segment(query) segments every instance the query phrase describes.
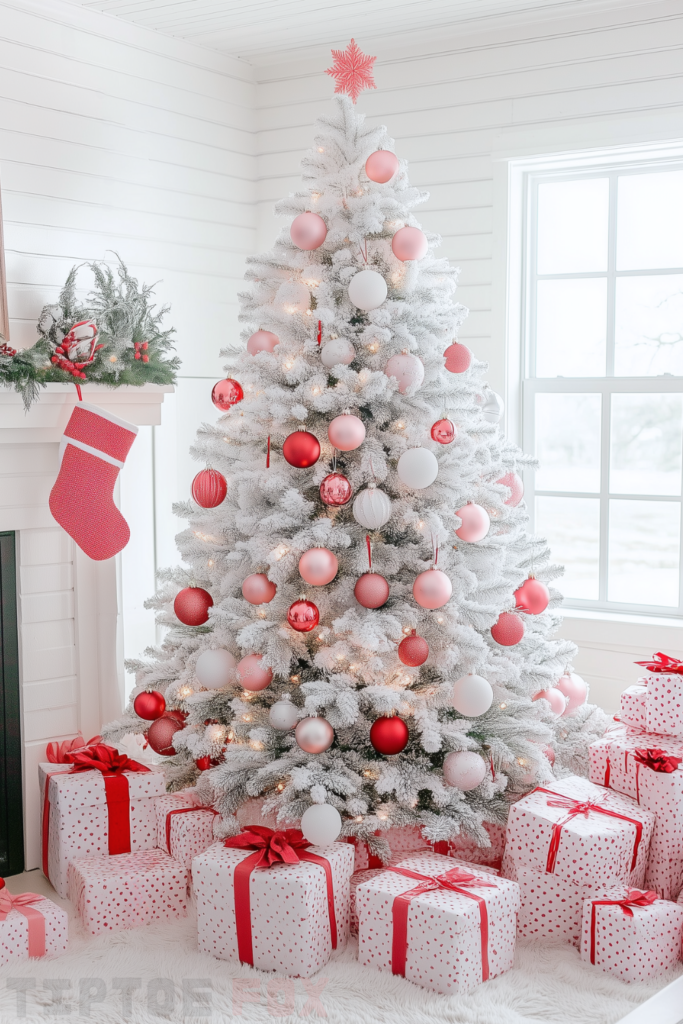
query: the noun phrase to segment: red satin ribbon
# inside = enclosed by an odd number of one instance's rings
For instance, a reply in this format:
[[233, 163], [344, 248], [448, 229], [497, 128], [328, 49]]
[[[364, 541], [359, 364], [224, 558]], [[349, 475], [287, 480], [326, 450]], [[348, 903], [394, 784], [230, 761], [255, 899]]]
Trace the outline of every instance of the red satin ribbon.
[[553, 792], [542, 787], [538, 787], [531, 792], [539, 792], [547, 794], [555, 798], [547, 801], [548, 806], [566, 808], [568, 813], [564, 821], [553, 824], [551, 840], [548, 853], [546, 868], [546, 873], [554, 873], [560, 843], [562, 827], [578, 815], [583, 814], [586, 818], [591, 812], [599, 813], [626, 821], [634, 825], [636, 829], [631, 871], [635, 869], [639, 847], [642, 837], [642, 823], [617, 812], [608, 809], [600, 805], [586, 801], [579, 801], [567, 796]]
[[635, 664], [645, 668], [650, 672], [670, 674], [683, 674], [683, 661], [671, 657], [661, 652], [656, 652], [651, 661], [634, 662]]
[[417, 880], [420, 884], [404, 893], [394, 897], [392, 908], [393, 936], [392, 943], [392, 974], [405, 976], [406, 962], [408, 949], [407, 932], [409, 909], [411, 900], [430, 891], [442, 889], [458, 893], [476, 901], [479, 907], [480, 921], [482, 981], [487, 981], [489, 977], [488, 942], [488, 915], [485, 898], [470, 892], [465, 887], [477, 886], [486, 887], [497, 887], [497, 883], [487, 881], [456, 867], [438, 876], [426, 876], [405, 868], [390, 867], [386, 870]]
[[635, 750], [634, 759], [638, 764], [660, 773], [674, 773], [683, 760], [683, 759], [673, 755], [669, 755], [661, 748], [640, 748]]
[[184, 808], [176, 809], [167, 812], [166, 819], [165, 834], [167, 850], [171, 855], [171, 833], [172, 817], [175, 815], [188, 813], [198, 811], [207, 811], [215, 815], [219, 814], [216, 810], [206, 806], [197, 805]]
[[[380, 857], [371, 852], [369, 845], [367, 842], [357, 839], [357, 837], [350, 836], [346, 837], [346, 841], [358, 848], [360, 841], [366, 847], [368, 858], [368, 869], [373, 868], [381, 868], [384, 866]], [[373, 834], [380, 835], [380, 831], [378, 830]]]
[[17, 895], [13, 895], [4, 887], [0, 892], [0, 921], [4, 921], [8, 913], [14, 910], [22, 914], [28, 921], [28, 957], [44, 957], [46, 952], [46, 922], [43, 914], [30, 905], [46, 898], [38, 894], [28, 892]]
[[632, 907], [646, 907], [651, 905], [660, 898], [657, 893], [652, 891], [642, 891], [634, 889], [628, 891], [627, 897], [620, 899], [608, 899], [592, 901], [591, 920], [591, 943], [590, 962], [594, 965], [595, 961], [596, 919], [596, 907], [601, 906], [620, 906], [624, 914], [629, 917], [634, 918]]
[[46, 747], [46, 757], [48, 762], [52, 763], [61, 764], [70, 763], [70, 759], [69, 755], [79, 749], [96, 744], [101, 742], [101, 737], [97, 736], [92, 738], [86, 742], [80, 733], [76, 737], [70, 740], [65, 740], [60, 743], [54, 742], [48, 743]]
[[250, 895], [250, 875], [255, 868], [268, 868], [277, 863], [296, 864], [303, 860], [316, 864], [324, 869], [326, 881], [327, 899], [332, 949], [337, 949], [337, 932], [332, 873], [329, 861], [305, 849], [310, 845], [299, 830], [291, 829], [276, 831], [265, 826], [251, 825], [245, 833], [224, 839], [224, 845], [228, 848], [255, 849], [255, 853], [247, 857], [236, 866], [234, 874], [234, 892], [238, 955], [241, 962], [253, 965], [253, 954]]
[[48, 773], [46, 774], [43, 807], [42, 838], [42, 867], [43, 873], [50, 882], [48, 868], [48, 849], [50, 808], [49, 797], [49, 787], [50, 779], [55, 775], [71, 773], [71, 769], [63, 769], [65, 770]]

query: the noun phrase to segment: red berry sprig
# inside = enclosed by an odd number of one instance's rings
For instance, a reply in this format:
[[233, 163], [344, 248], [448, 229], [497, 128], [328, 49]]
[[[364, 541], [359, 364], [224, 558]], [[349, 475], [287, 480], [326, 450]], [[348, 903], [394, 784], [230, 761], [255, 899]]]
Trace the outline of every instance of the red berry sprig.
[[148, 350], [148, 341], [143, 342], [135, 342], [135, 354], [134, 356], [135, 360], [140, 360], [144, 363], [149, 363], [149, 356], [146, 354]]

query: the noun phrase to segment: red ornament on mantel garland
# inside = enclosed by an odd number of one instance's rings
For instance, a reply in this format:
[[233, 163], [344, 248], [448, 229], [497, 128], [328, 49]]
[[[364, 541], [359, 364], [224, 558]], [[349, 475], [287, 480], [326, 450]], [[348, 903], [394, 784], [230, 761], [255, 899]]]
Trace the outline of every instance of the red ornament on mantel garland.
[[409, 730], [403, 719], [397, 716], [383, 717], [376, 720], [370, 730], [370, 741], [375, 750], [380, 754], [391, 755], [400, 753], [407, 745], [409, 738]]
[[0, 355], [5, 357], [12, 358], [17, 355], [17, 350], [13, 348], [8, 344], [0, 341]]
[[504, 612], [499, 616], [498, 620], [491, 629], [491, 634], [496, 643], [502, 646], [513, 646], [520, 642], [524, 635], [524, 626], [521, 617], [513, 612]]
[[429, 646], [426, 640], [417, 634], [415, 629], [412, 629], [411, 633], [404, 638], [398, 646], [398, 655], [401, 662], [407, 666], [412, 667], [417, 667], [423, 664], [427, 659], [429, 655]]
[[321, 499], [326, 505], [336, 507], [343, 506], [349, 502], [353, 494], [353, 489], [347, 478], [341, 473], [334, 472], [326, 476], [320, 484], [320, 495]]
[[309, 601], [304, 598], [300, 598], [291, 605], [287, 614], [287, 618], [290, 625], [296, 632], [309, 632], [319, 624], [320, 617], [318, 608], [314, 603]]
[[136, 714], [141, 718], [149, 721], [153, 721], [161, 717], [164, 713], [166, 709], [165, 698], [159, 691], [145, 691], [136, 696], [133, 703], [133, 707]]
[[320, 455], [320, 444], [317, 438], [312, 433], [302, 430], [298, 430], [289, 435], [285, 440], [282, 451], [286, 461], [295, 468], [309, 468], [316, 463]]
[[191, 487], [192, 496], [195, 502], [201, 507], [207, 509], [218, 507], [224, 500], [227, 494], [227, 482], [224, 476], [216, 470], [208, 468], [199, 472], [193, 480]]
[[224, 412], [229, 411], [234, 405], [243, 400], [244, 394], [242, 387], [235, 379], [227, 378], [216, 383], [212, 390], [211, 396], [213, 404], [220, 410]]
[[207, 623], [209, 608], [213, 606], [213, 600], [211, 596], [205, 589], [196, 587], [188, 587], [180, 591], [174, 600], [174, 611], [178, 619], [184, 624], [190, 626], [196, 626]]
[[135, 342], [134, 345], [135, 350], [134, 355], [135, 360], [140, 360], [144, 363], [149, 363], [148, 347], [148, 341], [142, 342]]

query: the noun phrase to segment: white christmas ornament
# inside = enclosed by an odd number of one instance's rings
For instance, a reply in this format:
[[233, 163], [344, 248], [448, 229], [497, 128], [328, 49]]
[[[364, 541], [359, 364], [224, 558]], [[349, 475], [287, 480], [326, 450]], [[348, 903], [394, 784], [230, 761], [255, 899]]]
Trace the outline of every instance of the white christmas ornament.
[[283, 307], [286, 313], [304, 312], [309, 309], [311, 296], [308, 288], [302, 282], [294, 282], [288, 281], [281, 284], [276, 293], [275, 298], [275, 303]]
[[488, 390], [485, 395], [482, 407], [482, 415], [484, 419], [491, 423], [498, 423], [503, 415], [504, 409], [504, 403], [502, 397], [493, 391]]
[[234, 680], [236, 660], [230, 652], [224, 649], [206, 650], [198, 657], [195, 668], [195, 674], [200, 684], [208, 689], [219, 689], [224, 687]]
[[399, 478], [406, 486], [416, 489], [422, 489], [431, 485], [436, 479], [438, 472], [438, 462], [434, 454], [427, 449], [421, 447], [409, 449], [403, 453], [398, 461], [397, 470]]
[[290, 730], [297, 724], [298, 718], [298, 708], [293, 704], [289, 698], [289, 694], [284, 694], [282, 698], [275, 703], [270, 709], [269, 714], [269, 722], [272, 728], [283, 731]]
[[349, 365], [355, 357], [355, 350], [352, 344], [346, 339], [342, 338], [338, 338], [327, 342], [322, 349], [321, 354], [321, 360], [324, 366], [328, 368], [332, 368], [336, 365]]
[[479, 675], [471, 674], [462, 677], [455, 682], [452, 693], [451, 702], [456, 711], [467, 717], [473, 718], [481, 716], [489, 710], [493, 700], [493, 690], [488, 681]]
[[361, 310], [368, 311], [378, 308], [385, 300], [387, 296], [387, 285], [385, 280], [377, 271], [367, 270], [362, 270], [351, 279], [348, 286], [348, 293], [350, 301]]
[[453, 751], [446, 755], [443, 766], [443, 776], [446, 784], [466, 792], [474, 789], [483, 782], [487, 771], [486, 765], [481, 756], [471, 751]]
[[422, 384], [424, 377], [424, 365], [418, 357], [406, 351], [391, 357], [386, 364], [385, 371], [386, 376], [395, 378], [398, 382], [398, 390], [402, 395], [411, 387], [418, 387]]
[[372, 483], [355, 498], [353, 505], [353, 516], [359, 524], [367, 529], [379, 529], [388, 522], [391, 516], [392, 507], [390, 498], [380, 489]]
[[302, 834], [312, 845], [325, 846], [334, 842], [340, 834], [342, 826], [342, 820], [339, 811], [331, 805], [325, 804], [314, 804], [307, 809], [302, 816], [300, 825]]

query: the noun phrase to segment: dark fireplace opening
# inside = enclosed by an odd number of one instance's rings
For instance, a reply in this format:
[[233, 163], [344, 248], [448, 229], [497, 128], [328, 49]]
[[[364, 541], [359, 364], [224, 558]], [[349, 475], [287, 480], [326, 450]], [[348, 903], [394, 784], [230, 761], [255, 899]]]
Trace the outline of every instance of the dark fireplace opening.
[[24, 867], [21, 744], [19, 655], [18, 639], [15, 532], [0, 532], [0, 877], [20, 873]]

